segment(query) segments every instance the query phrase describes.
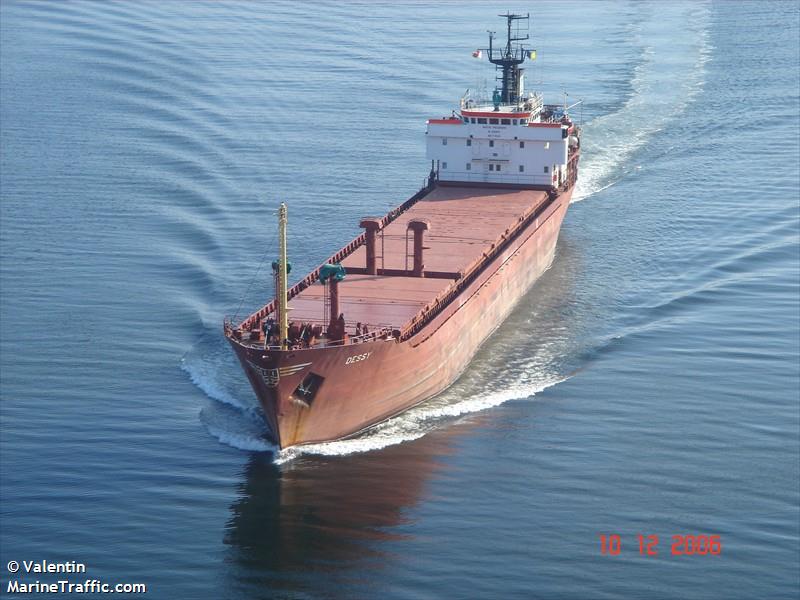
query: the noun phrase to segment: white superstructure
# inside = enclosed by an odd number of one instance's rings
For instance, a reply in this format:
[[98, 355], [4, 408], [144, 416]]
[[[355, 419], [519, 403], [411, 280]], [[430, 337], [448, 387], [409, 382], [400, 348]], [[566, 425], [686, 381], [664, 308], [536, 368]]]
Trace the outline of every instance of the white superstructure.
[[566, 180], [570, 145], [576, 147], [579, 142], [578, 128], [572, 123], [563, 106], [543, 105], [540, 94], [531, 94], [512, 105], [507, 104], [478, 102], [462, 97], [460, 111], [447, 118], [427, 120], [427, 158], [433, 162], [440, 181], [461, 182], [478, 182], [558, 187]]

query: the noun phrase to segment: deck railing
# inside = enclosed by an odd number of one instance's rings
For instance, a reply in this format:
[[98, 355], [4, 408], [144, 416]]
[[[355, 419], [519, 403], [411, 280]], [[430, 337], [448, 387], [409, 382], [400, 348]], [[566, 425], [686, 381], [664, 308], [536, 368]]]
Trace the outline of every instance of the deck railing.
[[[345, 324], [346, 339], [327, 340], [329, 324], [322, 319], [305, 319], [298, 323], [293, 323], [297, 328], [300, 335], [289, 339], [289, 349], [299, 349], [323, 346], [335, 346], [349, 344], [357, 344], [381, 338], [388, 339], [392, 337], [395, 331], [392, 325], [384, 323], [377, 324], [365, 323], [367, 333], [358, 333], [362, 330], [357, 325], [351, 322]], [[275, 344], [269, 344], [270, 339], [266, 336], [260, 321], [257, 327], [251, 330], [236, 329], [230, 333], [243, 345], [254, 348], [277, 350], [282, 346]], [[310, 333], [315, 328], [320, 331], [319, 338]], [[311, 328], [304, 338], [303, 331], [306, 327]]]
[[[531, 174], [476, 170], [464, 171], [447, 170], [441, 169], [439, 173], [440, 181], [445, 182], [498, 183], [544, 187], [553, 186], [552, 174], [536, 175]], [[496, 158], [494, 159], [481, 159], [482, 161], [491, 162], [499, 161], [502, 162], [508, 159]]]

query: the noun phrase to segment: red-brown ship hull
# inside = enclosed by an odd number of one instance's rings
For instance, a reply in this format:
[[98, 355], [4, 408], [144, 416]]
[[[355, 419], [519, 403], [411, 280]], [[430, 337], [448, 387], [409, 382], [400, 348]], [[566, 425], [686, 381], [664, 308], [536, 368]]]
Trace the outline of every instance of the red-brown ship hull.
[[[572, 195], [572, 187], [551, 197], [535, 217], [510, 239], [499, 254], [490, 258], [465, 288], [409, 339], [378, 339], [355, 344], [287, 350], [265, 349], [242, 343], [232, 336], [228, 337], [257, 395], [274, 438], [280, 447], [329, 441], [345, 438], [398, 414], [444, 390], [459, 377], [482, 344], [507, 317], [515, 305], [549, 266], [553, 258], [560, 228]], [[293, 395], [311, 369], [324, 380], [309, 405]], [[281, 375], [274, 381], [263, 374], [276, 370]]]

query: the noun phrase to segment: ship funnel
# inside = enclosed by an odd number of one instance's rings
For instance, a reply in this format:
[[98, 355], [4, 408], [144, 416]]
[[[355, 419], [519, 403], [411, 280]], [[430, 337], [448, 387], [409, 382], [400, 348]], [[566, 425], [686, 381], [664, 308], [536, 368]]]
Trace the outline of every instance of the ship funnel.
[[360, 227], [365, 228], [366, 254], [366, 270], [368, 275], [377, 275], [376, 252], [376, 236], [377, 232], [381, 227], [381, 218], [365, 217], [360, 222]]
[[413, 276], [420, 277], [424, 276], [423, 247], [423, 240], [424, 232], [430, 230], [430, 221], [419, 219], [413, 219], [408, 224], [408, 230], [412, 230], [414, 235], [413, 246]]

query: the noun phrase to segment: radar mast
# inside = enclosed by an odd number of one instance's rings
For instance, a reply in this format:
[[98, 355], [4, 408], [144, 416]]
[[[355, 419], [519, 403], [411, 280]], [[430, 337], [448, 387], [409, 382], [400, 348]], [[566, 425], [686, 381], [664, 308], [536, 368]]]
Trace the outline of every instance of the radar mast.
[[[529, 51], [518, 43], [529, 39], [528, 29], [529, 25], [529, 13], [525, 15], [508, 13], [497, 16], [507, 18], [507, 39], [505, 47], [495, 48], [493, 44], [495, 32], [489, 32], [489, 47], [487, 51], [488, 60], [496, 65], [498, 73], [497, 80], [501, 82], [500, 99], [503, 104], [515, 104], [520, 100], [523, 69], [518, 68], [525, 61]], [[524, 21], [524, 29], [520, 26]]]

